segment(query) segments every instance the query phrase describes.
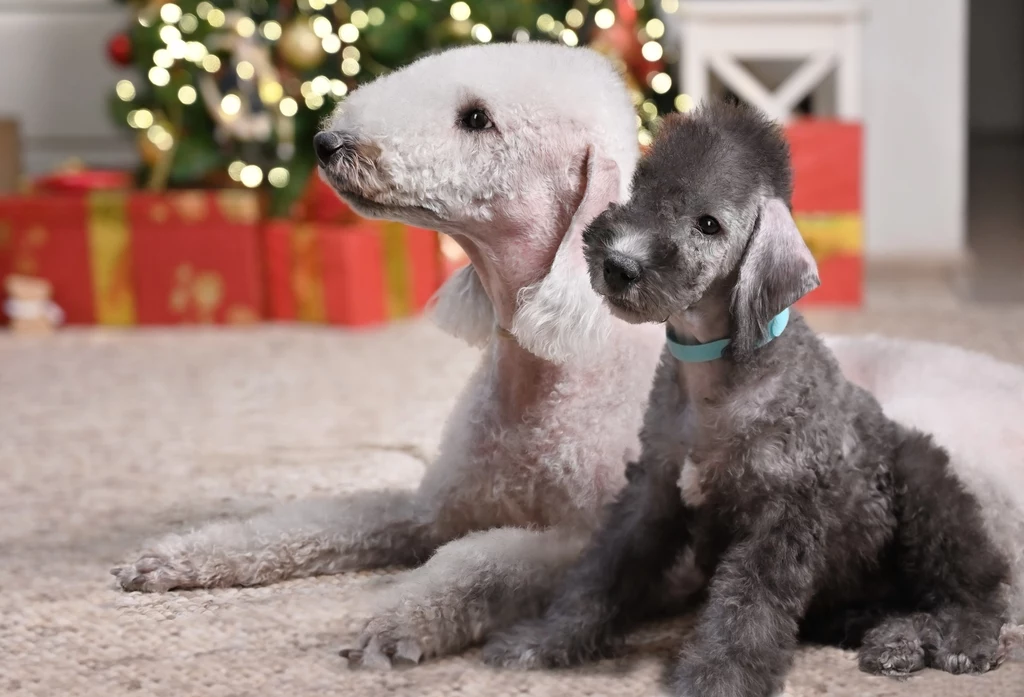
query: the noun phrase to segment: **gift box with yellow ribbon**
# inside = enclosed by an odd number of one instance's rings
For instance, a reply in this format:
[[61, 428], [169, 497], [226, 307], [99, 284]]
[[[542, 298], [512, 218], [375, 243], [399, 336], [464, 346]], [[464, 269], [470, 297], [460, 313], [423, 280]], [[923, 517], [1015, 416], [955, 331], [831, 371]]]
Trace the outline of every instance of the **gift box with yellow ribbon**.
[[259, 229], [261, 207], [257, 195], [243, 191], [190, 191], [158, 193], [112, 190], [92, 190], [35, 193], [0, 199], [0, 278], [12, 273], [49, 280], [53, 287], [53, 301], [64, 310], [67, 323], [112, 324], [240, 323], [257, 321], [263, 314]]
[[443, 280], [444, 270], [437, 233], [399, 223], [362, 219], [352, 223], [270, 221], [264, 228], [269, 309], [271, 319], [355, 326], [368, 326], [414, 315], [424, 308]]
[[802, 119], [786, 126], [786, 134], [790, 145], [794, 177], [793, 211], [795, 221], [818, 264], [821, 286], [803, 299], [800, 305], [834, 305], [857, 306], [863, 301], [863, 240], [861, 207], [862, 131], [860, 124], [823, 119]]

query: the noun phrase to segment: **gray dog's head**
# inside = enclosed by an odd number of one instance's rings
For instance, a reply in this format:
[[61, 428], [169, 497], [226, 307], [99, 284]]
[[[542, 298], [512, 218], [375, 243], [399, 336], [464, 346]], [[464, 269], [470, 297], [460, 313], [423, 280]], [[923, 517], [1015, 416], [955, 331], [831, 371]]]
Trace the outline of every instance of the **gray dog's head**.
[[665, 121], [648, 155], [642, 159], [635, 173], [632, 196], [627, 204], [609, 208], [591, 224], [585, 234], [586, 252], [592, 284], [618, 317], [633, 322], [662, 322], [680, 315], [713, 295], [728, 305], [734, 352], [743, 353], [757, 344], [772, 317], [818, 285], [817, 266], [798, 232], [789, 211], [792, 183], [787, 146], [780, 128], [747, 106], [720, 104], [705, 106], [690, 115], [674, 115]]

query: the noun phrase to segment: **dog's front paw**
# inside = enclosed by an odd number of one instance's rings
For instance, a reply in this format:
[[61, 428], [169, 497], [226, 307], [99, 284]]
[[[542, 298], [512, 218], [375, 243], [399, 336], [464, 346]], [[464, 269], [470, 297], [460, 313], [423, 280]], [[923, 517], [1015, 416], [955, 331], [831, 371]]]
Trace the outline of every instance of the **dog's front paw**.
[[155, 592], [164, 592], [178, 588], [194, 587], [195, 574], [193, 568], [187, 561], [174, 559], [167, 555], [152, 553], [144, 553], [134, 562], [110, 570], [123, 590], [128, 591]]
[[374, 618], [369, 621], [357, 640], [355, 648], [345, 648], [338, 653], [347, 660], [350, 668], [365, 668], [375, 670], [389, 670], [394, 667], [411, 667], [432, 656], [437, 653], [435, 645], [429, 639], [430, 627], [418, 627], [412, 622], [404, 619], [395, 614], [386, 614]]
[[987, 672], [999, 664], [999, 643], [997, 639], [985, 640], [976, 640], [959, 644], [946, 642], [936, 651], [932, 664], [934, 668], [954, 674], [978, 674]]
[[858, 653], [858, 664], [861, 670], [868, 673], [893, 677], [903, 677], [924, 668], [926, 655], [924, 648], [918, 638], [913, 637], [894, 638], [884, 643], [864, 642]]
[[610, 655], [615, 648], [605, 639], [582, 630], [575, 633], [565, 632], [543, 621], [533, 621], [520, 624], [507, 631], [497, 634], [488, 641], [483, 650], [484, 662], [496, 667], [523, 669], [563, 668]]

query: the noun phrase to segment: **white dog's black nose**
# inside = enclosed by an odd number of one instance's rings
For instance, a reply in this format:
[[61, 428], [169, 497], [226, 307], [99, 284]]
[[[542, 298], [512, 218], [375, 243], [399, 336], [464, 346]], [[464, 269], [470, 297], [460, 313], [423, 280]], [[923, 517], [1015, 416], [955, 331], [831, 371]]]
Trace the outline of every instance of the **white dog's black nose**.
[[317, 133], [314, 139], [314, 147], [317, 159], [320, 165], [325, 167], [329, 165], [334, 158], [335, 154], [343, 148], [345, 144], [345, 140], [339, 133], [327, 131]]
[[606, 258], [603, 265], [603, 274], [605, 283], [611, 291], [617, 293], [622, 291], [639, 280], [642, 274], [642, 267], [636, 260], [621, 254], [612, 252]]

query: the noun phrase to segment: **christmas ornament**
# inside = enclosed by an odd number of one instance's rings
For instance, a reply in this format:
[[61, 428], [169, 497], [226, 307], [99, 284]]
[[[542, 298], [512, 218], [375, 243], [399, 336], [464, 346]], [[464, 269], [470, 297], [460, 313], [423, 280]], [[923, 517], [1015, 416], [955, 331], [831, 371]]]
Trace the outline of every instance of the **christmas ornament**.
[[121, 33], [112, 37], [107, 44], [107, 53], [112, 62], [121, 66], [127, 66], [131, 64], [133, 56], [133, 51], [131, 41], [127, 34]]
[[314, 32], [308, 21], [304, 18], [300, 18], [286, 26], [277, 45], [280, 54], [290, 67], [297, 70], [308, 70], [319, 66], [324, 60], [326, 56], [321, 40]]
[[[210, 44], [211, 50], [229, 55], [230, 61], [218, 77], [206, 72], [199, 77], [198, 87], [211, 118], [217, 123], [218, 136], [223, 139], [236, 139], [243, 142], [267, 142], [273, 134], [275, 114], [284, 118], [274, 106], [278, 103], [266, 104], [263, 96], [281, 98], [280, 77], [272, 61], [269, 46], [256, 36], [244, 37], [231, 31], [220, 36]], [[227, 20], [233, 23], [242, 16], [237, 13], [229, 13]]]

